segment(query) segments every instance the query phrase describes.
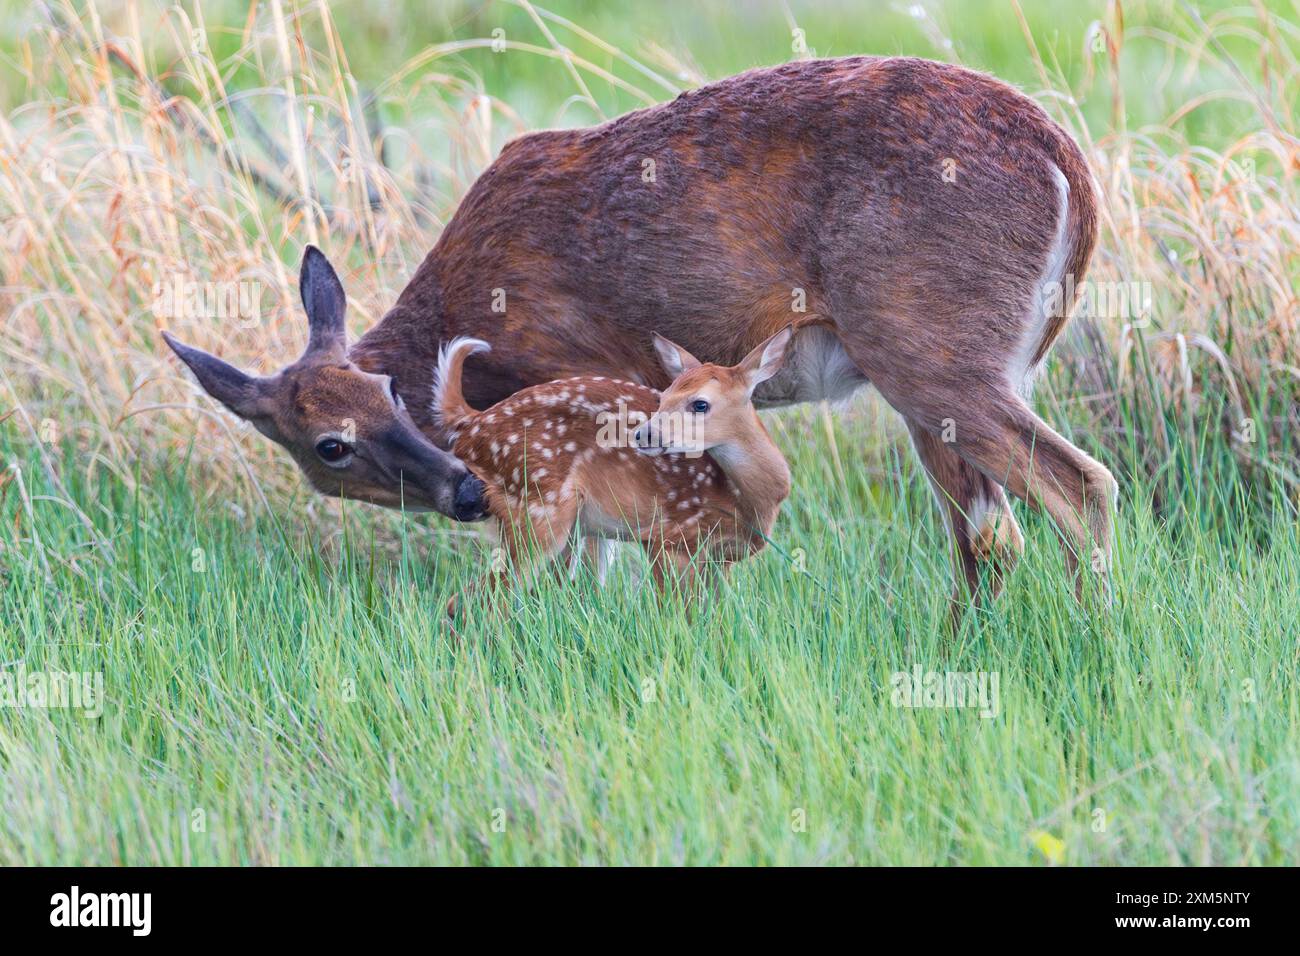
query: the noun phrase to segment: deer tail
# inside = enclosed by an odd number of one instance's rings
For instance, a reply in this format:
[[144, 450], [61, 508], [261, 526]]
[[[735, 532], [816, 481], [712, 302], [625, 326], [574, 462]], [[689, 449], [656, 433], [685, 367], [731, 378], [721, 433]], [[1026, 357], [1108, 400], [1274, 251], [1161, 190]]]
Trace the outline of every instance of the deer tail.
[[436, 419], [446, 428], [455, 428], [477, 413], [464, 399], [462, 387], [462, 372], [465, 359], [472, 354], [489, 351], [490, 345], [482, 340], [466, 337], [457, 337], [440, 349], [434, 380], [433, 412]]
[[[1063, 181], [1066, 206], [1059, 273], [1049, 278], [1062, 283], [1072, 276], [1068, 288], [1072, 294], [1078, 289], [1082, 289], [1089, 262], [1096, 243], [1098, 230], [1098, 199], [1093, 177], [1086, 159], [1077, 144], [1060, 129], [1052, 129], [1045, 143]], [[1068, 320], [1075, 304], [1073, 300], [1062, 303], [1059, 314], [1049, 316], [1029, 364], [1031, 369], [1039, 365]]]

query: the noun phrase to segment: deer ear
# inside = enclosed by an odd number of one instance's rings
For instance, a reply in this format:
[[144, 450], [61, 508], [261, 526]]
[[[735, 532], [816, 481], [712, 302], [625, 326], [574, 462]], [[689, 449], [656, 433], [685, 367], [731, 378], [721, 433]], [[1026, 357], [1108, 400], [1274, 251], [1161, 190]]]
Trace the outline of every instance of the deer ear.
[[300, 293], [309, 321], [309, 341], [306, 354], [344, 353], [346, 344], [346, 332], [344, 319], [346, 306], [346, 295], [338, 276], [323, 253], [314, 246], [308, 245], [303, 256], [300, 273]]
[[751, 351], [738, 366], [741, 371], [747, 374], [751, 391], [759, 384], [775, 375], [784, 364], [793, 335], [793, 326], [788, 325]]
[[243, 419], [264, 418], [268, 413], [265, 402], [267, 389], [265, 380], [250, 376], [209, 353], [185, 345], [164, 331], [161, 335], [174, 352], [192, 371], [205, 391]]
[[701, 364], [696, 358], [684, 349], [656, 332], [653, 336], [654, 346], [664, 369], [674, 379], [689, 369], [697, 367]]

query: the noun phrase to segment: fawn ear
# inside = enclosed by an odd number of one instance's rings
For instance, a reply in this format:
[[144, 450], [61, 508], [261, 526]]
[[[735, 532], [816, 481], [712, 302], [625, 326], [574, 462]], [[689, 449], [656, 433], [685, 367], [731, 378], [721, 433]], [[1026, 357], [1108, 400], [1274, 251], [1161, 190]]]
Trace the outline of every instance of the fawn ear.
[[264, 418], [269, 412], [266, 404], [267, 394], [267, 384], [265, 380], [250, 376], [207, 352], [185, 345], [165, 331], [161, 335], [174, 352], [192, 371], [205, 391], [243, 419]]
[[689, 369], [697, 367], [701, 364], [696, 358], [684, 349], [656, 332], [653, 336], [654, 346], [664, 369], [674, 379]]
[[300, 273], [300, 293], [309, 321], [309, 341], [305, 354], [324, 355], [336, 353], [342, 358], [346, 344], [345, 314], [346, 296], [342, 285], [335, 271], [323, 253], [316, 246], [308, 245], [303, 256]]
[[793, 326], [788, 325], [751, 351], [736, 368], [747, 375], [751, 392], [759, 384], [775, 375], [784, 364], [793, 335]]

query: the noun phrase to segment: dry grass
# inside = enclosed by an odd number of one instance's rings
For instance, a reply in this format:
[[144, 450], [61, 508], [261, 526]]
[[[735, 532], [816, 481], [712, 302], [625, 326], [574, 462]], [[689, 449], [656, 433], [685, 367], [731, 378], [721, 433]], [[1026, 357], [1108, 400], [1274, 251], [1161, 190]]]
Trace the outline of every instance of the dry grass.
[[[75, 434], [89, 465], [126, 473], [139, 450], [178, 452], [195, 440], [194, 461], [217, 484], [283, 473], [262, 465], [275, 454], [263, 441], [231, 440], [230, 422], [197, 397], [162, 348], [158, 328], [168, 324], [184, 338], [266, 372], [295, 356], [305, 338], [293, 264], [304, 240], [323, 244], [338, 263], [354, 264], [346, 274], [354, 330], [375, 322], [428, 248], [460, 195], [487, 162], [492, 122], [520, 125], [507, 106], [482, 94], [461, 77], [437, 72], [437, 57], [430, 55], [415, 86], [389, 98], [383, 88], [369, 94], [413, 117], [410, 127], [368, 129], [366, 108], [324, 6], [291, 18], [276, 3], [247, 24], [236, 55], [219, 64], [189, 39], [202, 27], [177, 8], [160, 19], [169, 39], [144, 44], [137, 5], [128, 6], [130, 33], [108, 36], [92, 4], [82, 17], [67, 3], [54, 8], [54, 23], [30, 53], [33, 89], [68, 84], [65, 95], [34, 100], [0, 121], [6, 160], [0, 191], [7, 246], [3, 295], [6, 402], [16, 403], [20, 424], [31, 437]], [[261, 290], [262, 314], [253, 322], [161, 320], [154, 315], [155, 282], [249, 280]], [[255, 64], [269, 85], [232, 93], [223, 77], [235, 61]], [[318, 50], [307, 45], [299, 28], [307, 16], [316, 17], [329, 43]], [[147, 69], [149, 51], [162, 47], [179, 51], [164, 69]], [[428, 145], [451, 142], [450, 156]]]
[[[1105, 47], [1112, 106], [1112, 132], [1094, 137], [1068, 96], [1055, 99], [1067, 124], [1084, 145], [1104, 194], [1102, 239], [1088, 279], [1102, 285], [1142, 282], [1154, 292], [1151, 314], [1130, 319], [1115, 315], [1077, 319], [1067, 343], [1058, 349], [1057, 396], [1071, 394], [1090, 411], [1069, 416], [1098, 428], [1097, 442], [1128, 458], [1131, 470], [1148, 477], [1171, 465], [1178, 439], [1189, 439], [1191, 449], [1217, 437], [1249, 474], [1257, 472], [1300, 488], [1300, 411], [1294, 401], [1300, 379], [1300, 303], [1295, 289], [1300, 272], [1300, 145], [1293, 106], [1300, 100], [1295, 26], [1270, 16], [1261, 6], [1247, 16], [1238, 11], [1206, 19], [1186, 8], [1199, 33], [1190, 41], [1156, 29], [1133, 31], [1126, 41], [1154, 44], [1164, 50], [1165, 70], [1190, 75], [1210, 66], [1238, 78], [1238, 86], [1192, 96], [1158, 127], [1128, 129], [1121, 52], [1126, 36], [1114, 3], [1094, 42]], [[1217, 100], [1237, 101], [1246, 131], [1218, 152], [1187, 140], [1179, 128], [1189, 114]], [[1257, 68], [1269, 79], [1266, 87], [1252, 87], [1218, 37], [1244, 37], [1257, 46]], [[1038, 62], [1046, 87], [1064, 90], [1064, 81]]]

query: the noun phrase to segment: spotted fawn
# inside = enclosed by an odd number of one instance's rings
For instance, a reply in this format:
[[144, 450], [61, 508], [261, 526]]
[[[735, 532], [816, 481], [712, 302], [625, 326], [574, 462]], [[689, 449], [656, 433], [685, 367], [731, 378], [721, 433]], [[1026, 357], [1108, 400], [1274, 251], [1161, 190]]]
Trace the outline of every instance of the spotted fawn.
[[788, 326], [759, 345], [734, 367], [703, 363], [669, 340], [655, 335], [655, 349], [673, 383], [663, 392], [605, 376], [573, 377], [524, 389], [482, 412], [465, 403], [461, 375], [467, 356], [490, 348], [480, 339], [456, 338], [441, 352], [435, 379], [434, 411], [452, 438], [452, 451], [485, 483], [485, 503], [509, 569], [496, 567], [490, 582], [496, 594], [511, 576], [524, 580], [565, 555], [576, 530], [589, 543], [606, 539], [641, 542], [660, 591], [676, 580], [686, 594], [701, 575], [710, 575], [763, 549], [790, 485], [789, 466], [761, 423], [752, 403], [753, 389], [781, 369], [793, 331]]

